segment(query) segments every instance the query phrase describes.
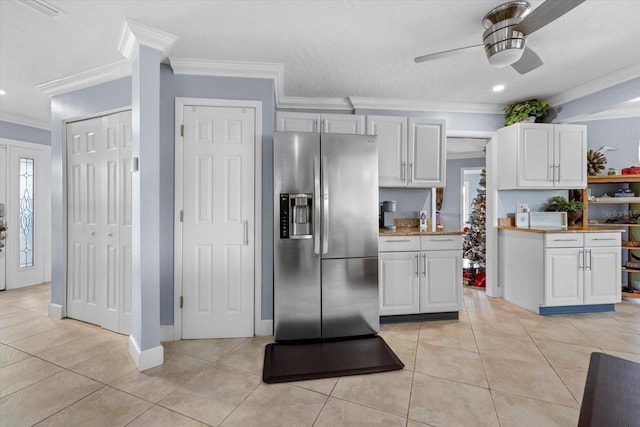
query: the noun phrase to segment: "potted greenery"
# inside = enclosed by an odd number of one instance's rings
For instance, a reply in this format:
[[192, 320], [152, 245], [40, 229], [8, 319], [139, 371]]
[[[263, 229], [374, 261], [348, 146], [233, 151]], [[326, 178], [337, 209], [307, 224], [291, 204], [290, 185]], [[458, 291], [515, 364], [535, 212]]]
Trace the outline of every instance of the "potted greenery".
[[529, 100], [507, 105], [503, 110], [505, 115], [505, 125], [507, 126], [516, 123], [529, 120], [530, 116], [535, 121], [541, 121], [548, 115], [548, 103], [545, 101], [540, 101], [536, 99]]
[[568, 201], [565, 197], [561, 196], [555, 196], [550, 199], [550, 202], [545, 211], [550, 212], [567, 212], [567, 218], [569, 225], [573, 225], [581, 216], [581, 212], [584, 206], [582, 202], [576, 200]]

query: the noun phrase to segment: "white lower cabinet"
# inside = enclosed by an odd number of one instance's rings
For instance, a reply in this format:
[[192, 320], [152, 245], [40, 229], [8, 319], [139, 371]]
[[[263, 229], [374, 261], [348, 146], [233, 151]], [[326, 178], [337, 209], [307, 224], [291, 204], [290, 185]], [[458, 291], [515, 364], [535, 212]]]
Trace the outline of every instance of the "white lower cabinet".
[[380, 237], [379, 272], [380, 316], [457, 311], [461, 309], [462, 293], [462, 244], [460, 235], [447, 235], [441, 236], [432, 235], [428, 236], [395, 238]]
[[553, 235], [547, 235], [547, 246], [545, 250], [545, 306], [563, 306], [597, 304], [608, 304], [620, 301], [620, 244], [619, 233], [586, 233], [579, 246], [568, 244], [566, 248], [548, 247], [550, 242], [554, 240]]

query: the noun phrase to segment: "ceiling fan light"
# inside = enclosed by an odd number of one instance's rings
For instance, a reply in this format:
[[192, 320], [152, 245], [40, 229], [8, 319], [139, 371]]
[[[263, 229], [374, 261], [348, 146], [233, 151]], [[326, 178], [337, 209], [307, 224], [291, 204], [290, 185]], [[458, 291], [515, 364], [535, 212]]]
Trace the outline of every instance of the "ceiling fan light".
[[501, 67], [505, 67], [513, 64], [519, 60], [522, 57], [526, 43], [526, 39], [508, 39], [497, 43], [488, 47], [485, 44], [485, 52], [489, 62], [492, 66]]

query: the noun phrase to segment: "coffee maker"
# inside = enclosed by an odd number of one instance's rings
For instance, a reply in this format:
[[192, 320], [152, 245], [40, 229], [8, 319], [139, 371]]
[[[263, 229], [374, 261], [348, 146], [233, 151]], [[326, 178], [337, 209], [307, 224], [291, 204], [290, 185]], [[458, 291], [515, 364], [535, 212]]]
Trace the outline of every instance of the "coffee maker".
[[396, 227], [394, 221], [395, 214], [396, 208], [396, 201], [385, 201], [381, 203], [380, 216], [380, 227], [386, 229], [395, 231]]

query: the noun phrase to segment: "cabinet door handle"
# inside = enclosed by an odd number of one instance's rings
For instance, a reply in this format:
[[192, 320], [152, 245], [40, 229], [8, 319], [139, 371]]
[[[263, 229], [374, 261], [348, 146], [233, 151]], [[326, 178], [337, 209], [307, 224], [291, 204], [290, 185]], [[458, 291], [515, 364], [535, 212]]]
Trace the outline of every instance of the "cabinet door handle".
[[614, 241], [618, 239], [614, 238], [595, 238], [592, 240], [597, 241]]
[[584, 260], [585, 254], [583, 250], [579, 250], [579, 264], [578, 268], [580, 269], [584, 269], [584, 265], [585, 261]]
[[243, 222], [244, 234], [244, 245], [247, 246], [248, 246], [249, 242], [249, 233], [248, 220], [246, 220]]
[[429, 241], [434, 242], [444, 242], [455, 241], [455, 239], [454, 239], [448, 238], [450, 239], [429, 239]]
[[555, 182], [555, 165], [551, 165], [550, 167], [551, 171], [551, 181], [554, 182]]
[[401, 165], [401, 181], [404, 182], [406, 181], [406, 162], [402, 162]]
[[413, 175], [412, 177], [413, 171], [413, 162], [409, 162], [409, 166], [408, 181], [411, 182], [413, 181]]
[[575, 239], [553, 239], [553, 241], [564, 242], [576, 242], [579, 240]]
[[[589, 270], [591, 270], [592, 262], [591, 255], [591, 251], [590, 249], [585, 251], [585, 256], [588, 251], [588, 265], [586, 265], [586, 268]], [[586, 255], [585, 258], [586, 260]]]
[[426, 260], [426, 254], [424, 254], [422, 255], [423, 259], [423, 272], [422, 272], [424, 277], [426, 277], [426, 271], [427, 267]]
[[419, 277], [419, 255], [417, 254], [415, 255], [416, 261], [416, 277]]
[[561, 173], [560, 164], [558, 164], [556, 165], [557, 171], [557, 182], [560, 182], [561, 178]]
[[386, 240], [383, 242], [388, 243], [402, 243], [409, 242], [412, 240], [408, 239], [402, 239], [398, 240]]

